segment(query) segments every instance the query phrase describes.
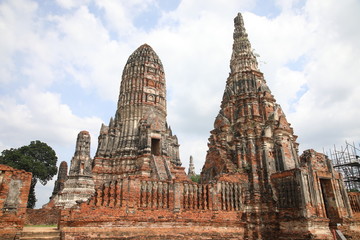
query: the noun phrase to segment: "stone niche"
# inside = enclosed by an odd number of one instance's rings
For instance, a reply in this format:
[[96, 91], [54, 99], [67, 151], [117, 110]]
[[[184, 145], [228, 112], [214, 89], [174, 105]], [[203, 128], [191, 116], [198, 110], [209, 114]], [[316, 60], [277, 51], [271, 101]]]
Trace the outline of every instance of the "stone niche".
[[15, 169], [5, 165], [0, 165], [0, 209], [1, 207], [0, 216], [0, 239], [4, 240], [9, 239], [14, 239], [15, 237], [23, 228], [26, 215], [26, 209], [31, 182], [32, 177], [31, 173], [20, 170]]

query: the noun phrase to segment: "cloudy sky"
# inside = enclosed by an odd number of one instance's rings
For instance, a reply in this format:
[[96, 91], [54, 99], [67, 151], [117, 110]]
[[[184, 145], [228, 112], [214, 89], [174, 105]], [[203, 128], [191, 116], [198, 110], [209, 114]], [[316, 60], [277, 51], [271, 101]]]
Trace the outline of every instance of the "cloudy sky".
[[[360, 1], [356, 0], [191, 0], [106, 0], [56, 0], [52, 1], [32, 0], [0, 0], [0, 150], [27, 145], [32, 140], [41, 140], [53, 147], [59, 159], [69, 163], [74, 152], [77, 133], [82, 130], [88, 130], [92, 137], [92, 157], [96, 151], [97, 139], [101, 123], [108, 124], [110, 117], [115, 114], [122, 70], [130, 54], [143, 43], [151, 45], [163, 62], [167, 81], [168, 122], [179, 139], [183, 166], [188, 166], [189, 155], [193, 155], [197, 173], [201, 171], [207, 148], [207, 140], [219, 107], [229, 69], [232, 44], [233, 19], [238, 12], [242, 12], [249, 37], [255, 52], [260, 55], [258, 61], [273, 94], [282, 107], [299, 138], [300, 151], [310, 148], [320, 151], [331, 148], [334, 144], [341, 146], [346, 141], [359, 143], [360, 127], [359, 120], [360, 84]], [[46, 186], [37, 188], [38, 208], [46, 202], [53, 188], [53, 181]]]

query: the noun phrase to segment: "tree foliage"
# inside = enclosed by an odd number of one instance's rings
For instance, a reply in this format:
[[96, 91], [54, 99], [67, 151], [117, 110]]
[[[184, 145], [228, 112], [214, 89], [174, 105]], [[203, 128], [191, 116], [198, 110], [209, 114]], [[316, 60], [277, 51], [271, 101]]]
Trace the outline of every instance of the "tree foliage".
[[200, 177], [202, 177], [198, 174], [194, 175], [189, 178], [194, 182], [199, 183], [200, 181]]
[[29, 194], [28, 205], [29, 208], [34, 208], [36, 200], [35, 193], [35, 186], [38, 180], [43, 186], [57, 173], [57, 169], [56, 165], [57, 161], [57, 157], [55, 151], [49, 146], [47, 144], [37, 140], [38, 141], [32, 141], [29, 145], [20, 147], [16, 149], [12, 148], [11, 149], [2, 151], [0, 158], [0, 164], [4, 164], [12, 167], [17, 169], [21, 169], [32, 173], [33, 174], [30, 192]]

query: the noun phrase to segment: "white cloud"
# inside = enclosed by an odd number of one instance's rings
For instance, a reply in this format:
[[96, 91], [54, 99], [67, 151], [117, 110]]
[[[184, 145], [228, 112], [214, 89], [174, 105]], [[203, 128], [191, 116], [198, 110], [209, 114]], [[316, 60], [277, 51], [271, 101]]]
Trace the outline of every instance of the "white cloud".
[[[28, 28], [28, 23], [33, 21], [33, 12], [37, 10], [37, 5], [31, 2], [12, 1], [8, 3], [3, 2], [0, 6], [0, 31], [1, 35], [0, 42], [0, 59], [2, 64], [0, 66], [0, 83], [8, 83], [12, 81], [17, 70], [15, 67], [14, 59], [14, 54], [19, 51], [23, 50], [26, 46], [26, 39], [33, 37], [32, 30]], [[23, 16], [20, 18], [17, 16]]]
[[84, 0], [80, 1], [74, 0], [56, 0], [56, 3], [63, 8], [70, 9], [78, 7], [82, 5], [85, 5], [89, 3], [89, 0]]
[[104, 16], [106, 21], [106, 25], [108, 26], [110, 30], [115, 32], [121, 41], [121, 37], [127, 37], [132, 38], [130, 37], [137, 34], [141, 31], [135, 27], [133, 23], [134, 18], [140, 14], [148, 8], [152, 4], [155, 2], [151, 0], [135, 1], [110, 1], [96, 0], [95, 2], [98, 7], [104, 11]]
[[305, 87], [306, 81], [305, 77], [303, 73], [299, 71], [293, 71], [286, 67], [282, 67], [274, 71], [276, 72], [274, 77], [275, 81], [271, 84], [276, 91], [276, 92], [280, 92], [283, 94], [274, 95], [278, 103], [281, 103], [282, 109], [286, 112], [290, 112], [294, 111], [294, 105], [298, 99], [299, 92]]
[[[45, 141], [51, 145], [57, 145], [61, 146], [66, 145], [74, 141], [78, 132], [85, 127], [94, 133], [98, 133], [97, 132], [102, 120], [96, 117], [79, 117], [73, 114], [69, 106], [62, 104], [59, 95], [49, 92], [43, 92], [33, 87], [21, 89], [17, 97], [4, 96], [0, 98], [0, 120], [2, 124], [0, 126], [0, 132], [1, 139], [6, 139], [12, 142], [14, 146], [19, 146], [27, 144], [32, 140], [40, 140]], [[20, 133], [22, 137], [18, 137]]]
[[101, 98], [115, 100], [119, 90], [113, 86], [119, 86], [119, 81], [121, 74], [121, 67], [122, 63], [121, 54], [129, 52], [128, 47], [120, 43], [110, 39], [109, 32], [103, 25], [99, 18], [90, 13], [88, 7], [82, 6], [75, 11], [71, 16], [55, 16], [52, 18], [57, 27], [57, 31], [58, 36], [56, 44], [53, 48], [58, 48], [57, 52], [58, 62], [65, 72], [83, 87], [89, 89], [99, 95]]
[[296, 111], [291, 117], [295, 127], [298, 127], [299, 139], [306, 148], [312, 147], [321, 151], [323, 146], [327, 151], [333, 144], [342, 145], [345, 140], [359, 142], [360, 129], [357, 120], [360, 116], [359, 111], [356, 111], [359, 100], [359, 93], [358, 79], [360, 75], [360, 61], [358, 57], [360, 50], [358, 43], [360, 40], [360, 34], [354, 21], [360, 21], [360, 17], [357, 14], [353, 15], [354, 11], [360, 11], [360, 3], [352, 1], [345, 1], [339, 5], [334, 2], [320, 3], [316, 1], [308, 1], [306, 7], [306, 11], [309, 21], [316, 25], [316, 37], [314, 44], [313, 51], [309, 52], [310, 57], [304, 69], [304, 72], [309, 90], [300, 100], [297, 106]]
[[178, 7], [174, 13], [177, 17], [182, 23], [187, 24], [187, 21], [192, 22], [197, 20], [201, 18], [205, 15], [210, 13], [216, 15], [220, 17], [224, 17], [229, 16], [227, 17], [233, 18], [237, 12], [245, 10], [250, 8], [254, 6], [254, 1], [248, 0], [228, 0], [225, 5], [224, 1], [214, 0], [200, 0], [198, 1], [184, 0], [180, 2]]

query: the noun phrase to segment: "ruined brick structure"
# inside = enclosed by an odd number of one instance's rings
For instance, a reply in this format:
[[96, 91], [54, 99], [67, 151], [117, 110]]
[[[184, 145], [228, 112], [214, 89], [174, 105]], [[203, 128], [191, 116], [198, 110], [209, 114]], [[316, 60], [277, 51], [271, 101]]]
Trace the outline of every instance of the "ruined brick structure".
[[14, 239], [17, 234], [21, 231], [24, 225], [28, 196], [30, 189], [32, 174], [23, 170], [18, 170], [5, 165], [0, 165], [0, 227], [0, 239], [4, 240], [9, 239]]
[[139, 47], [129, 58], [123, 72], [117, 110], [114, 119], [110, 120], [109, 126], [101, 125], [98, 148], [92, 164], [92, 174], [95, 184], [95, 192], [89, 200], [61, 212], [60, 227], [63, 239], [131, 239], [297, 239], [334, 239], [330, 228], [336, 228], [337, 224], [350, 224], [352, 215], [350, 204], [341, 177], [332, 167], [327, 156], [308, 149], [299, 158], [296, 137], [281, 108], [274, 99], [258, 66], [245, 30], [242, 17], [239, 13], [234, 21], [235, 25], [233, 51], [230, 63], [231, 72], [227, 80], [221, 107], [209, 139], [209, 149], [201, 175], [201, 184], [192, 182], [185, 173], [179, 158], [179, 144], [166, 121], [166, 95], [164, 71], [160, 60], [151, 47], [145, 44]]
[[60, 210], [59, 208], [49, 207], [43, 207], [39, 209], [33, 209], [27, 208], [26, 210], [26, 214], [25, 225], [57, 225], [59, 221], [60, 214]]
[[94, 158], [93, 169], [93, 174], [96, 186], [103, 184], [104, 182], [130, 176], [137, 176], [150, 177], [151, 179], [166, 180], [173, 179], [179, 170], [182, 175], [182, 168], [178, 168], [181, 164], [179, 157], [179, 146], [177, 138], [172, 132], [166, 121], [166, 86], [163, 66], [158, 56], [149, 45], [145, 44], [137, 49], [129, 58], [124, 68], [122, 78], [117, 109], [114, 119], [110, 119], [109, 126], [102, 125], [100, 132], [98, 149]]
[[62, 161], [60, 164], [58, 174], [57, 179], [55, 182], [54, 187], [51, 198], [53, 197], [63, 190], [65, 181], [68, 179], [68, 166], [66, 161]]
[[62, 208], [69, 208], [75, 205], [80, 201], [85, 201], [94, 194], [95, 190], [94, 182], [92, 176], [92, 160], [90, 156], [90, 134], [86, 131], [81, 131], [78, 135], [76, 143], [76, 147], [74, 156], [71, 161], [69, 174], [67, 176], [67, 164], [61, 163], [57, 183], [63, 184], [59, 186], [55, 183], [54, 192], [59, 191], [55, 194], [53, 193], [53, 196], [48, 204], [43, 207], [47, 208], [51, 208], [55, 207]]
[[235, 177], [240, 184], [243, 196], [242, 203], [247, 206], [243, 216], [247, 221], [247, 228], [249, 235], [256, 239], [265, 238], [280, 229], [279, 238], [290, 239], [295, 234], [304, 238], [308, 235], [313, 235], [322, 239], [332, 238], [328, 227], [329, 221], [333, 225], [342, 222], [344, 218], [351, 217], [351, 208], [340, 176], [332, 169], [330, 161], [327, 157], [312, 150], [305, 151], [302, 156], [298, 158], [298, 146], [295, 135], [280, 106], [276, 102], [260, 70], [244, 27], [243, 17], [239, 14], [234, 21], [235, 25], [233, 51], [230, 63], [231, 71], [227, 80], [220, 111], [215, 121], [209, 140], [209, 149], [201, 175], [202, 182], [207, 183]]

